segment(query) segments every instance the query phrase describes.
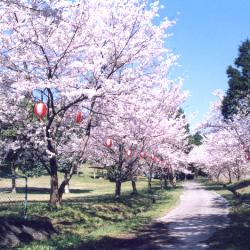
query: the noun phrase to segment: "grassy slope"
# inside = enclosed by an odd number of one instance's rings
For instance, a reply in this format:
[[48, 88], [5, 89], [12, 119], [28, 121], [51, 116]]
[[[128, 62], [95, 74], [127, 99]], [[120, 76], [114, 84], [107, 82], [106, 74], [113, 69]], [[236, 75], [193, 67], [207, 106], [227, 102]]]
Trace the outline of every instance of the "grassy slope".
[[250, 202], [249, 204], [250, 198], [250, 187], [245, 188], [238, 191], [243, 195], [241, 200], [234, 197], [232, 193], [224, 188], [221, 184], [215, 183], [211, 183], [205, 182], [205, 184], [209, 190], [213, 190], [220, 194], [228, 200], [231, 207], [229, 216], [231, 221], [229, 227], [225, 229], [219, 231], [215, 233], [213, 237], [208, 240], [211, 249], [228, 249], [233, 250], [233, 249], [237, 250], [242, 249], [242, 250], [246, 249], [250, 249]]
[[[91, 173], [87, 168], [83, 177], [74, 177], [71, 183], [72, 194], [65, 195], [67, 199], [64, 202], [62, 210], [49, 211], [47, 204], [44, 200], [44, 196], [47, 196], [48, 177], [42, 177], [29, 180], [30, 192], [33, 192], [33, 196], [29, 195], [35, 200], [43, 200], [39, 202], [29, 202], [29, 218], [41, 215], [50, 218], [59, 234], [53, 236], [50, 240], [23, 245], [19, 249], [32, 250], [40, 250], [44, 249], [48, 250], [55, 249], [73, 249], [80, 245], [82, 246], [86, 245], [94, 248], [95, 242], [106, 236], [112, 237], [129, 232], [148, 223], [154, 218], [160, 216], [177, 204], [182, 188], [178, 187], [170, 190], [160, 190], [159, 185], [159, 181], [155, 180], [153, 183], [153, 192], [149, 195], [146, 190], [147, 184], [145, 178], [140, 178], [137, 184], [140, 195], [134, 196], [130, 196], [131, 188], [130, 183], [123, 183], [122, 188], [122, 198], [120, 203], [116, 202], [113, 197], [114, 185], [115, 184], [103, 179], [98, 179], [94, 180], [90, 177]], [[14, 208], [7, 208], [9, 209], [0, 211], [0, 215], [5, 216], [9, 214], [15, 214]]]

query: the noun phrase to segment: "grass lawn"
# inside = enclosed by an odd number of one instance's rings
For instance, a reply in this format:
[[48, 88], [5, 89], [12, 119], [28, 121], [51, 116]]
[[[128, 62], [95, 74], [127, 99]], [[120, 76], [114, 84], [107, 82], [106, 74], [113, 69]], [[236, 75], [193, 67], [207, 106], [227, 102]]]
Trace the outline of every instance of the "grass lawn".
[[[178, 202], [182, 189], [179, 185], [176, 189], [161, 190], [157, 179], [153, 181], [153, 189], [152, 193], [147, 193], [147, 183], [145, 178], [139, 178], [137, 184], [139, 194], [135, 196], [131, 196], [131, 185], [129, 182], [122, 185], [122, 198], [120, 202], [115, 201], [113, 194], [115, 184], [103, 179], [92, 179], [91, 174], [88, 169], [81, 177], [74, 176], [71, 183], [72, 194], [65, 195], [62, 209], [50, 211], [46, 202], [48, 194], [48, 177], [44, 176], [39, 178], [34, 178], [29, 180], [29, 189], [32, 194], [29, 194], [28, 216], [32, 219], [40, 216], [49, 218], [58, 233], [52, 236], [50, 240], [33, 242], [28, 244], [21, 245], [18, 249], [32, 250], [71, 249], [75, 249], [81, 245], [80, 249], [95, 249], [95, 243], [106, 237], [113, 237], [130, 232], [151, 222], [153, 218], [159, 217], [175, 206]], [[4, 216], [12, 215], [19, 216], [14, 207], [7, 210], [0, 210], [0, 217]]]
[[211, 249], [220, 249], [241, 250], [250, 249], [250, 191], [250, 187], [245, 188], [238, 190], [242, 195], [242, 199], [235, 198], [231, 192], [226, 189], [219, 183], [208, 182], [204, 182], [207, 188], [207, 189], [215, 191], [220, 194], [227, 199], [231, 207], [229, 216], [231, 221], [229, 227], [225, 229], [219, 231], [214, 234], [208, 241]]
[[[70, 182], [70, 188], [71, 192], [68, 194], [64, 194], [63, 198], [66, 199], [89, 196], [95, 196], [101, 194], [110, 194], [114, 192], [115, 184], [106, 180], [102, 178], [93, 179], [93, 170], [87, 167], [85, 167], [81, 176], [74, 175]], [[28, 178], [28, 201], [49, 201], [49, 196], [50, 180], [49, 176], [42, 176], [40, 177]], [[23, 193], [25, 182], [24, 184], [24, 179], [17, 179], [17, 194], [5, 194], [7, 199], [19, 199], [17, 200], [23, 199]], [[4, 201], [3, 193], [1, 193], [1, 188], [2, 189], [6, 188], [10, 189], [11, 185], [11, 179], [0, 179], [0, 195], [1, 194], [0, 201]], [[141, 182], [140, 178], [137, 183], [138, 189], [146, 188], [147, 184], [143, 178]], [[122, 191], [131, 191], [131, 186], [130, 182], [125, 182], [122, 186]], [[59, 184], [63, 179], [63, 174], [59, 174]]]

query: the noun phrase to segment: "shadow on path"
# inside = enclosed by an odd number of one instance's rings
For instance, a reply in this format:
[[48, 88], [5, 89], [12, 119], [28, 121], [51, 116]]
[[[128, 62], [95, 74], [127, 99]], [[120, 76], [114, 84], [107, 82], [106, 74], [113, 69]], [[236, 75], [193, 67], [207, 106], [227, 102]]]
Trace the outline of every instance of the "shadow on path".
[[91, 241], [84, 243], [76, 249], [81, 250], [100, 249], [107, 250], [143, 250], [141, 249], [150, 250], [179, 249], [208, 249], [209, 247], [205, 241], [216, 231], [225, 228], [228, 222], [227, 213], [227, 205], [224, 199], [212, 192], [204, 190], [201, 186], [195, 183], [192, 183], [187, 185], [179, 205], [165, 216], [159, 219], [152, 224], [133, 232], [129, 234], [121, 235], [118, 237], [104, 237], [97, 241]]

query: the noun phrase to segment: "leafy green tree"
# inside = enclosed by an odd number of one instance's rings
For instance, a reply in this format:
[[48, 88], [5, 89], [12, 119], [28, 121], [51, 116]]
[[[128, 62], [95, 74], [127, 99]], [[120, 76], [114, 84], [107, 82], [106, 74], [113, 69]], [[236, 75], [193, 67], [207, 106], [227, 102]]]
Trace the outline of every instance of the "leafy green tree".
[[194, 145], [198, 146], [202, 144], [202, 139], [203, 139], [199, 132], [196, 132], [194, 135], [190, 135], [189, 140], [189, 145]]
[[249, 107], [250, 101], [249, 97], [250, 95], [250, 40], [247, 40], [243, 42], [239, 48], [239, 55], [237, 59], [236, 57], [235, 63], [236, 67], [229, 66], [227, 70], [227, 74], [229, 79], [228, 83], [229, 87], [224, 98], [222, 105], [221, 112], [225, 119], [229, 119], [240, 110], [244, 110]]

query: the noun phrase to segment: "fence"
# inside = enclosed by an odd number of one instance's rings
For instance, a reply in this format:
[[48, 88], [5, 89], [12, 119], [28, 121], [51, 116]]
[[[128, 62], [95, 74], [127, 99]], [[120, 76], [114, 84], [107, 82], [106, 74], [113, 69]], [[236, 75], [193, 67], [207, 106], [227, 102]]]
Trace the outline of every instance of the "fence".
[[6, 176], [0, 176], [0, 216], [16, 215], [20, 215], [24, 217], [25, 219], [27, 216], [27, 191], [28, 193], [27, 186], [27, 177], [26, 177], [18, 175], [13, 176], [10, 175]]

